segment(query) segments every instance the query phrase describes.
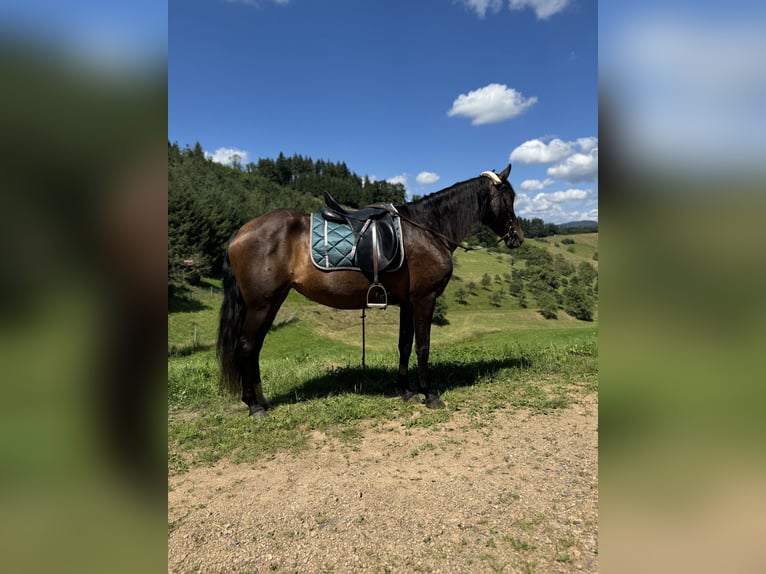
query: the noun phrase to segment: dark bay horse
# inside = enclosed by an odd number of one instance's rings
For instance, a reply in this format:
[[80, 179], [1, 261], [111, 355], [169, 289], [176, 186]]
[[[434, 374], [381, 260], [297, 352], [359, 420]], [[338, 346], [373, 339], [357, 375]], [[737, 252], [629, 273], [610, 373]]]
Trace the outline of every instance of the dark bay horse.
[[[243, 225], [230, 241], [224, 263], [224, 298], [221, 309], [217, 348], [221, 369], [220, 388], [240, 395], [254, 417], [264, 416], [270, 405], [263, 393], [259, 364], [259, 356], [264, 339], [290, 289], [294, 289], [313, 301], [338, 309], [361, 309], [365, 307], [370, 280], [360, 271], [321, 271], [314, 266], [310, 252], [310, 215], [286, 209], [277, 209], [254, 219]], [[487, 172], [413, 202], [398, 206], [405, 249], [405, 261], [399, 269], [381, 274], [380, 280], [388, 293], [388, 302], [400, 306], [399, 352], [400, 358], [395, 390], [407, 401], [420, 402], [419, 395], [409, 389], [407, 372], [414, 336], [418, 365], [419, 387], [429, 408], [441, 408], [445, 406], [438, 394], [432, 391], [428, 376], [431, 323], [436, 299], [444, 290], [453, 272], [452, 253], [480, 222], [486, 224], [512, 249], [522, 245], [523, 233], [514, 211], [515, 192], [508, 180], [511, 168], [509, 164], [502, 173]]]

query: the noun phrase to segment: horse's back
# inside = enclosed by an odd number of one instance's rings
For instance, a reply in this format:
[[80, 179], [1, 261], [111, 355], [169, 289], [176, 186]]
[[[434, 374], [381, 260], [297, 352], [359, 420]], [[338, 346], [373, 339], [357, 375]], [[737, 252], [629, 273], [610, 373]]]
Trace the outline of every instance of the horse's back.
[[287, 209], [277, 209], [251, 220], [242, 226], [229, 245], [228, 252], [231, 267], [243, 291], [247, 290], [251, 285], [265, 291], [278, 291], [290, 284], [296, 258], [300, 256], [300, 251], [308, 242], [309, 218], [307, 214]]
[[271, 240], [271, 234], [289, 230], [297, 225], [300, 228], [301, 222], [307, 218], [307, 214], [284, 208], [280, 208], [261, 215], [249, 221], [242, 226], [231, 242], [230, 247], [241, 241], [263, 238], [267, 240]]

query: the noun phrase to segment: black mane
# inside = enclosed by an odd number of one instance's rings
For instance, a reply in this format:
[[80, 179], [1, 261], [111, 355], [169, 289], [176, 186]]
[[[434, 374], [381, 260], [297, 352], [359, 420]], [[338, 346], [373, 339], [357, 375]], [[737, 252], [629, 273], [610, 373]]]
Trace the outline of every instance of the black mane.
[[429, 228], [442, 234], [458, 243], [468, 236], [476, 225], [481, 222], [482, 217], [485, 212], [489, 194], [487, 192], [489, 180], [482, 175], [453, 185], [440, 191], [403, 205], [397, 207], [400, 213]]

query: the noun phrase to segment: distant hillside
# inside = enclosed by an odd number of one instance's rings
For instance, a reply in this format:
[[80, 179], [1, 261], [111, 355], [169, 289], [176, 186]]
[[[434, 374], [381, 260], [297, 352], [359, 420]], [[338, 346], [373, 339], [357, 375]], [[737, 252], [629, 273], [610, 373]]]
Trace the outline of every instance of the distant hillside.
[[573, 221], [560, 224], [556, 225], [560, 228], [585, 227], [598, 227], [598, 221], [588, 220], [582, 220], [580, 221]]

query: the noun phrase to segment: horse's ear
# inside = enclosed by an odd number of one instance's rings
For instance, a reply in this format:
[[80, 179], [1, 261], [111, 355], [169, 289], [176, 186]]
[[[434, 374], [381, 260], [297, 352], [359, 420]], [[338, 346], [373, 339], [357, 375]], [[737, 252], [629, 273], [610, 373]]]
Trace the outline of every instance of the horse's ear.
[[498, 174], [500, 179], [504, 182], [507, 181], [509, 175], [511, 171], [511, 165], [509, 162], [509, 164], [505, 170], [499, 174]]

